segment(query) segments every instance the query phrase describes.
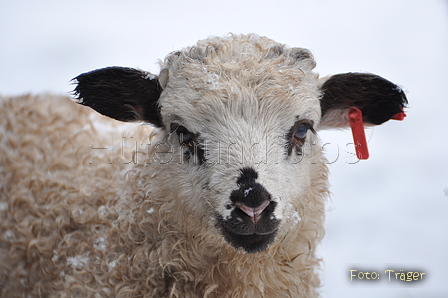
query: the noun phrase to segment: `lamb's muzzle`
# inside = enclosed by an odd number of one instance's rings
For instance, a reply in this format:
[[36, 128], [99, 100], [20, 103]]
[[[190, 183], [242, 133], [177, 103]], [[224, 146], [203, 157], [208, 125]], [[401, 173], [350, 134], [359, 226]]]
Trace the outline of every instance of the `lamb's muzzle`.
[[232, 205], [228, 205], [226, 209], [232, 209], [229, 216], [225, 218], [220, 217], [220, 221], [222, 233], [227, 241], [236, 248], [241, 248], [250, 253], [262, 251], [275, 240], [276, 234], [281, 221], [275, 217], [274, 213], [277, 203], [273, 201], [271, 195], [261, 184], [256, 181], [258, 174], [253, 168], [246, 168], [242, 169], [237, 181], [238, 188], [231, 193], [230, 198]]

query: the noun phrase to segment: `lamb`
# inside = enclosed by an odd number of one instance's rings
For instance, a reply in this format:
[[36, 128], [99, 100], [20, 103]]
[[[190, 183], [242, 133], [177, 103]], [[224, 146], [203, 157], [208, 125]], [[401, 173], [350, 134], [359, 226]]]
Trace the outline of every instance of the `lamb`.
[[[74, 102], [68, 97], [45, 95], [1, 99], [0, 178], [0, 297], [318, 297], [320, 284], [318, 273], [320, 260], [314, 253], [324, 234], [324, 205], [329, 194], [327, 164], [316, 132], [322, 129], [349, 127], [348, 110], [357, 108], [365, 125], [379, 125], [401, 113], [407, 102], [404, 92], [394, 84], [377, 75], [361, 73], [349, 73], [320, 78], [313, 70], [316, 64], [308, 49], [288, 47], [258, 35], [230, 35], [222, 38], [214, 37], [199, 42], [194, 46], [169, 54], [162, 63], [159, 76], [141, 70], [121, 67], [109, 67], [82, 74], [75, 78]], [[103, 154], [102, 148], [110, 148], [109, 134], [100, 130], [123, 131], [119, 121], [128, 122], [126, 129], [134, 129], [136, 142], [132, 158], [118, 146]]]

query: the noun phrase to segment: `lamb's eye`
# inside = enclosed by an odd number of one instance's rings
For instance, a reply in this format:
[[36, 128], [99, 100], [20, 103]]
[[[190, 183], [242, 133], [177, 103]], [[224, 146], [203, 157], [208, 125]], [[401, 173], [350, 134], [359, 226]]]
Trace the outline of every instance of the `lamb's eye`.
[[179, 125], [175, 124], [177, 125], [172, 125], [171, 130], [171, 132], [176, 132], [176, 133], [178, 136], [181, 144], [192, 145], [194, 141], [194, 135], [183, 126]]
[[303, 119], [305, 120], [300, 120], [296, 122], [294, 126], [291, 129], [289, 135], [289, 139], [290, 145], [288, 150], [288, 154], [289, 156], [294, 148], [297, 150], [297, 154], [301, 154], [302, 152], [302, 148], [305, 144], [305, 140], [307, 136], [308, 131], [312, 131], [314, 134], [315, 132], [313, 128], [313, 121]]
[[[205, 161], [204, 151], [202, 147], [202, 142], [199, 133], [195, 134], [191, 132], [183, 126], [176, 123], [171, 124], [171, 128], [170, 132], [173, 133], [175, 132], [178, 136], [182, 151], [184, 151], [185, 160], [189, 160], [192, 164], [201, 164]], [[186, 150], [182, 150], [185, 148]]]
[[309, 124], [305, 123], [301, 124], [300, 124], [298, 128], [295, 130], [294, 134], [294, 138], [298, 139], [299, 140], [303, 140], [306, 136], [309, 129]]

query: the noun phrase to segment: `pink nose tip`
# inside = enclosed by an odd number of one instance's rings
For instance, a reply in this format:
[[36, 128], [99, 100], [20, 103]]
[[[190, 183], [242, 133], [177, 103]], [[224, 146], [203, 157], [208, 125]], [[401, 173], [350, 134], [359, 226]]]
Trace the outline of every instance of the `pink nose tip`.
[[242, 203], [236, 203], [235, 206], [241, 210], [250, 217], [250, 219], [254, 224], [258, 222], [260, 218], [262, 213], [270, 203], [269, 201], [264, 201], [260, 206], [256, 207], [249, 207], [245, 205]]

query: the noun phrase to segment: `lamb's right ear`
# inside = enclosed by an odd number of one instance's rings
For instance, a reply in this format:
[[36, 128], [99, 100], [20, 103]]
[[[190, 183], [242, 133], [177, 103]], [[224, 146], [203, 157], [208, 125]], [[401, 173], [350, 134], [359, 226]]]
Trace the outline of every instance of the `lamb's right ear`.
[[142, 121], [150, 123], [158, 127], [163, 127], [158, 100], [162, 91], [162, 88], [157, 77], [147, 72], [131, 68], [119, 67], [109, 67], [100, 69], [81, 74], [72, 80], [77, 84], [73, 92], [75, 98], [79, 103], [90, 107], [104, 115], [122, 121], [130, 122], [135, 121]]

